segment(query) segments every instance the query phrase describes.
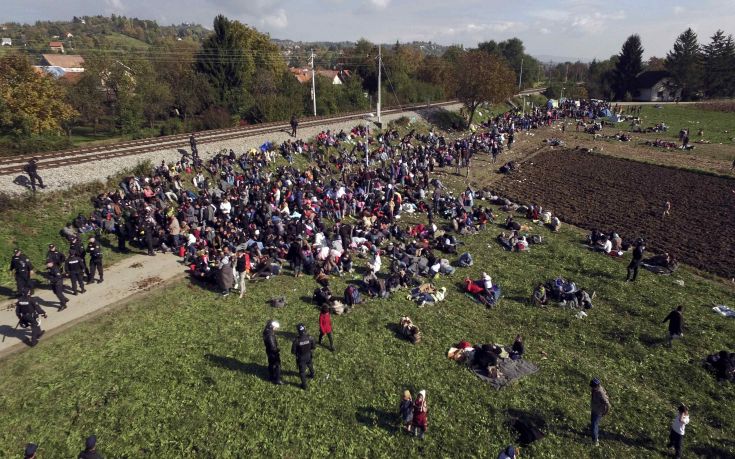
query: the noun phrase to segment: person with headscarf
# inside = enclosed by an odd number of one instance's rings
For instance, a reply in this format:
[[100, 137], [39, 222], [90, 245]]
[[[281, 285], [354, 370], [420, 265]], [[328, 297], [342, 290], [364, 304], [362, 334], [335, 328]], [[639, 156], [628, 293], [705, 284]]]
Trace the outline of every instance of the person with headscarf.
[[399, 415], [402, 423], [406, 432], [411, 432], [413, 418], [413, 414], [414, 404], [410, 390], [405, 390], [401, 401], [399, 407]]
[[595, 446], [599, 446], [599, 424], [602, 417], [609, 413], [610, 408], [610, 404], [608, 396], [599, 379], [597, 378], [593, 378], [590, 383], [591, 393], [591, 432], [593, 441]]
[[428, 421], [427, 417], [428, 413], [428, 406], [426, 398], [426, 390], [421, 390], [418, 395], [414, 403], [413, 412], [413, 418], [412, 423], [415, 435], [422, 439], [423, 439], [427, 428]]

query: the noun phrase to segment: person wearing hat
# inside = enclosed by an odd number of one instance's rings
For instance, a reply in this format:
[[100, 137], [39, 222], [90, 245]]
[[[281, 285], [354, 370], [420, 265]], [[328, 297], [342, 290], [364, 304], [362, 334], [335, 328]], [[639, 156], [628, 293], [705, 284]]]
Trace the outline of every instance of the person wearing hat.
[[428, 421], [427, 417], [428, 413], [428, 407], [426, 399], [426, 390], [420, 390], [414, 403], [413, 412], [413, 420], [412, 422], [414, 430], [414, 434], [423, 440], [427, 427]]
[[31, 282], [31, 277], [33, 273], [33, 266], [31, 262], [19, 248], [16, 248], [10, 263], [10, 270], [15, 272], [14, 273], [17, 291], [17, 296], [21, 296], [26, 293], [30, 293], [32, 289]]
[[35, 192], [36, 190], [36, 180], [41, 188], [47, 187], [43, 183], [42, 179], [38, 173], [38, 158], [32, 158], [25, 167], [25, 171], [28, 175], [30, 180], [32, 191]]
[[84, 262], [76, 250], [70, 250], [70, 254], [66, 261], [66, 271], [69, 275], [71, 282], [73, 295], [77, 295], [78, 285], [82, 294], [86, 292], [83, 278], [84, 268]]
[[639, 238], [636, 242], [631, 261], [627, 268], [626, 282], [634, 282], [637, 277], [639, 267], [644, 255], [645, 249], [645, 243], [643, 239]]
[[414, 402], [413, 402], [411, 393], [409, 390], [405, 390], [401, 401], [399, 407], [399, 415], [402, 423], [406, 432], [411, 432], [411, 429], [413, 417], [413, 408]]
[[35, 346], [44, 332], [41, 328], [38, 319], [39, 315], [41, 315], [45, 318], [47, 318], [45, 311], [39, 306], [37, 302], [32, 299], [28, 293], [26, 293], [20, 298], [16, 304], [15, 314], [19, 321], [19, 325], [24, 328], [31, 327], [31, 337], [28, 343], [31, 347]]
[[63, 253], [59, 252], [54, 243], [48, 244], [48, 249], [47, 253], [46, 258], [47, 263], [52, 262], [62, 270], [66, 258]]
[[610, 408], [610, 404], [608, 396], [599, 379], [597, 378], [593, 378], [590, 383], [591, 391], [591, 428], [592, 438], [595, 446], [599, 446], [599, 424], [602, 417], [608, 414]]
[[301, 381], [301, 389], [307, 390], [306, 374], [307, 367], [309, 371], [309, 378], [314, 378], [314, 370], [312, 362], [312, 352], [316, 347], [314, 339], [307, 334], [304, 324], [297, 324], [297, 330], [298, 336], [293, 340], [291, 352], [295, 355]]
[[97, 439], [95, 435], [92, 435], [86, 438], [85, 445], [85, 449], [78, 454], [78, 459], [102, 459], [102, 457], [96, 450]]
[[514, 459], [517, 457], [517, 453], [515, 448], [513, 445], [509, 445], [501, 451], [498, 456], [498, 459]]
[[98, 283], [103, 283], [103, 273], [102, 250], [99, 243], [94, 236], [89, 238], [87, 251], [90, 255], [89, 272], [87, 279], [88, 284], [93, 282], [96, 271], [99, 275]]
[[268, 364], [269, 377], [272, 382], [277, 385], [282, 385], [281, 376], [281, 368], [280, 351], [278, 345], [275, 331], [279, 329], [280, 325], [277, 321], [269, 320], [266, 324], [263, 334], [263, 338]]
[[37, 457], [36, 454], [38, 447], [39, 446], [33, 443], [28, 443], [25, 448], [24, 453], [24, 459], [34, 459]]
[[59, 311], [66, 309], [68, 300], [64, 294], [63, 275], [59, 266], [52, 261], [50, 259], [47, 263], [47, 275], [53, 292], [56, 296], [60, 304]]

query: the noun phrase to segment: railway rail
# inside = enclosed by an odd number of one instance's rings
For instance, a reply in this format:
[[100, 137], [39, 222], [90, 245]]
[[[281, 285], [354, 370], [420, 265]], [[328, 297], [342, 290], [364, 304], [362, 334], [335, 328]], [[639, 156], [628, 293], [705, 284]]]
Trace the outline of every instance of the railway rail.
[[[190, 133], [155, 138], [129, 141], [108, 145], [104, 145], [52, 152], [40, 153], [18, 157], [12, 157], [0, 158], [0, 176], [22, 173], [29, 156], [38, 158], [39, 168], [50, 169], [120, 157], [137, 155], [164, 149], [178, 149], [184, 147], [188, 148]], [[290, 130], [289, 122], [273, 122], [254, 125], [196, 132], [196, 137], [199, 144], [223, 141], [249, 136], [277, 132], [285, 129]], [[311, 117], [300, 122], [298, 127], [308, 127], [327, 123], [363, 119], [371, 113], [361, 111], [333, 116]], [[386, 110], [381, 113], [387, 115], [419, 109], [437, 108], [458, 103], [455, 100], [428, 104], [419, 104]]]

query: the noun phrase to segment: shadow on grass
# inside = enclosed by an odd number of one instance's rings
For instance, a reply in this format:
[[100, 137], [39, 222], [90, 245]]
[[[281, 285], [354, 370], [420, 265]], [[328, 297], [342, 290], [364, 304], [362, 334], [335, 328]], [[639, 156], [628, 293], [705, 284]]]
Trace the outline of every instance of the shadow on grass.
[[355, 415], [357, 422], [368, 427], [378, 427], [386, 431], [390, 434], [394, 434], [398, 432], [397, 423], [397, 414], [372, 407], [359, 407]]
[[229, 370], [236, 371], [256, 376], [265, 381], [269, 381], [268, 366], [258, 364], [253, 362], [249, 363], [245, 363], [235, 358], [210, 354], [205, 354], [205, 359], [216, 365]]
[[[654, 440], [649, 436], [644, 436], [636, 438], [632, 438], [618, 433], [606, 431], [602, 425], [599, 435], [600, 442], [617, 442], [632, 448], [641, 448], [653, 452], [661, 453], [661, 449], [656, 447]], [[584, 438], [591, 439], [591, 434], [588, 429], [580, 430], [566, 426], [561, 426], [552, 429], [557, 436], [569, 438], [577, 442]]]
[[667, 339], [663, 336], [656, 336], [648, 334], [642, 334], [639, 338], [640, 342], [647, 346], [652, 347], [657, 347], [662, 346], [667, 343]]
[[402, 341], [406, 341], [404, 337], [401, 333], [401, 328], [399, 324], [395, 323], [389, 323], [384, 327], [388, 330], [394, 333], [395, 337], [396, 338]]
[[546, 435], [541, 431], [546, 428], [546, 423], [544, 419], [540, 414], [511, 408], [507, 410], [508, 418], [508, 422], [511, 428], [518, 432], [517, 443], [523, 446], [527, 446], [533, 442], [541, 439]]
[[[735, 441], [721, 439], [716, 442], [720, 444], [718, 446], [704, 445], [700, 445], [692, 446], [690, 449], [696, 456], [717, 459], [730, 459], [735, 457], [734, 450], [735, 452]], [[685, 445], [685, 451], [687, 449]]]

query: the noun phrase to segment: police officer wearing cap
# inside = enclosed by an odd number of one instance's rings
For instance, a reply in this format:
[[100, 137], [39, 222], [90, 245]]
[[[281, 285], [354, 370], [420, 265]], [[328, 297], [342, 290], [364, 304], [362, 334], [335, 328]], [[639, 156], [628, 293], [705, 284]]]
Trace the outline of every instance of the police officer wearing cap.
[[77, 285], [79, 285], [82, 294], [86, 292], [84, 284], [83, 274], [84, 268], [84, 263], [76, 251], [72, 250], [69, 255], [66, 261], [66, 272], [68, 273], [71, 280], [73, 295], [77, 295]]
[[59, 300], [60, 304], [59, 311], [66, 309], [68, 300], [63, 293], [64, 286], [63, 285], [63, 275], [59, 266], [52, 261], [48, 261], [47, 264], [48, 269], [47, 274], [53, 292]]
[[86, 438], [85, 445], [85, 449], [80, 452], [77, 459], [102, 459], [102, 457], [96, 450], [96, 446], [97, 440], [95, 435], [92, 435]]
[[291, 352], [295, 355], [301, 381], [301, 388], [305, 390], [307, 389], [306, 377], [306, 369], [309, 368], [309, 378], [314, 378], [314, 371], [312, 361], [312, 351], [316, 348], [314, 339], [307, 334], [304, 324], [298, 324], [297, 327], [298, 336], [293, 340]]
[[38, 318], [41, 314], [44, 318], [48, 318], [45, 312], [27, 293], [17, 301], [15, 312], [21, 326], [24, 328], [31, 327], [31, 337], [29, 342], [30, 346], [35, 346], [44, 332], [41, 328]]
[[48, 244], [48, 249], [46, 257], [46, 262], [53, 262], [60, 270], [62, 269], [66, 258], [64, 254], [58, 251], [54, 243]]
[[87, 251], [90, 255], [89, 274], [87, 280], [88, 284], [93, 282], [95, 276], [95, 272], [98, 272], [99, 276], [98, 283], [103, 283], [103, 273], [102, 250], [98, 241], [96, 241], [95, 237], [90, 237], [88, 243]]
[[280, 353], [275, 332], [280, 326], [277, 321], [269, 320], [266, 324], [263, 334], [263, 339], [267, 356], [269, 376], [271, 382], [277, 385], [282, 385], [281, 376], [281, 367]]
[[38, 447], [36, 444], [32, 443], [28, 443], [25, 448], [24, 453], [24, 459], [34, 459], [37, 457], [36, 454]]
[[19, 248], [16, 248], [10, 264], [10, 270], [14, 272], [17, 290], [17, 296], [22, 296], [27, 293], [31, 293], [31, 276], [33, 273], [33, 266], [31, 262]]

